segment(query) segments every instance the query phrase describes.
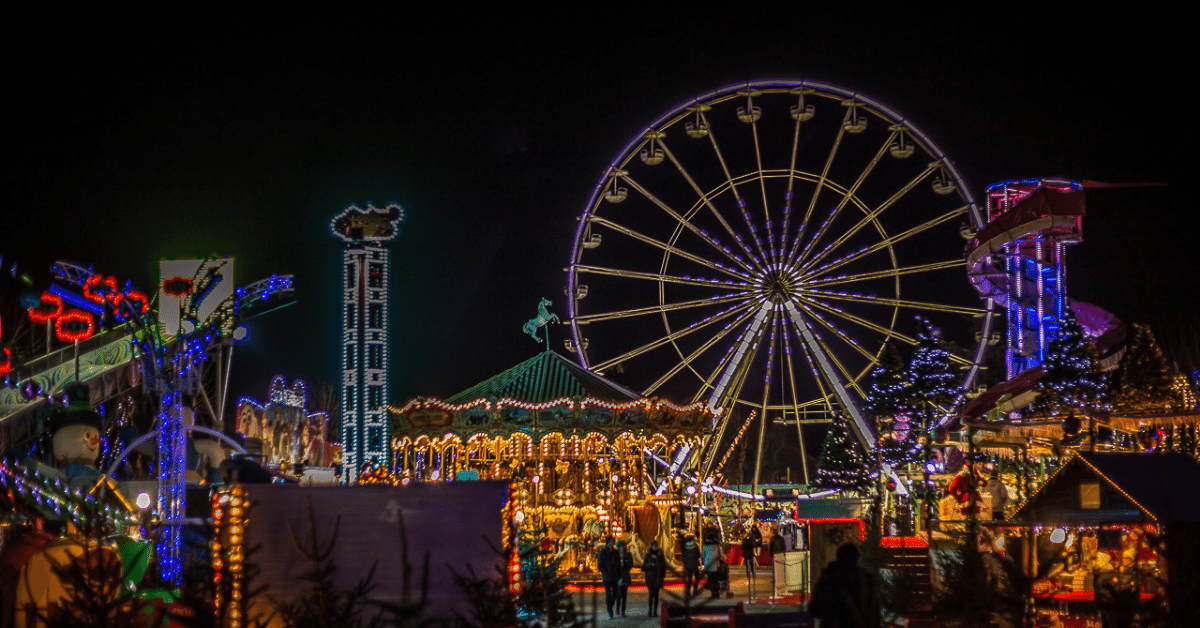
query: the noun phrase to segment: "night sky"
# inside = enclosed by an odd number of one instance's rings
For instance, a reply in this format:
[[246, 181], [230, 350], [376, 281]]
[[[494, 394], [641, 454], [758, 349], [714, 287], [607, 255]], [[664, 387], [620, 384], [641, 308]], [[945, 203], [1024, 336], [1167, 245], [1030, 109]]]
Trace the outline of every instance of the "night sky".
[[[393, 251], [393, 402], [419, 395], [447, 396], [534, 354], [539, 347], [519, 330], [544, 295], [564, 317], [565, 267], [576, 221], [603, 169], [630, 137], [662, 112], [699, 93], [742, 80], [807, 77], [859, 90], [911, 118], [953, 158], [978, 197], [989, 182], [1051, 175], [1111, 182], [1167, 182], [1169, 187], [1089, 191], [1083, 243], [1069, 252], [1071, 296], [1100, 305], [1128, 321], [1184, 320], [1200, 310], [1191, 186], [1198, 144], [1186, 83], [1195, 74], [1189, 32], [1159, 15], [1031, 14], [996, 10], [987, 15], [900, 16], [849, 5], [838, 11], [794, 11], [730, 5], [709, 14], [696, 8], [635, 14], [604, 6], [573, 16], [561, 5], [549, 12], [410, 14], [292, 15], [298, 5], [243, 13], [211, 13], [150, 28], [132, 27], [146, 16], [48, 16], [5, 39], [4, 209], [0, 253], [46, 285], [53, 260], [72, 261], [153, 289], [158, 259], [227, 254], [236, 257], [239, 286], [278, 272], [295, 274], [299, 304], [251, 321], [252, 338], [236, 351], [233, 395], [264, 397], [272, 373], [312, 380], [337, 378], [339, 243], [326, 233], [330, 217], [349, 204], [400, 202], [409, 213]], [[553, 346], [561, 351], [565, 326], [552, 329]]]

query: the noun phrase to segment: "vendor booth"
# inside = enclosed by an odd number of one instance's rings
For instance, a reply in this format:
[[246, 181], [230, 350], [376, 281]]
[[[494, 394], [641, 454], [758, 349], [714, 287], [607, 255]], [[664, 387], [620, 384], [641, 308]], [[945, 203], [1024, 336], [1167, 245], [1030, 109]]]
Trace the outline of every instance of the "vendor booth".
[[1183, 454], [1117, 454], [1077, 453], [1056, 471], [1039, 490], [1019, 506], [1003, 526], [995, 526], [994, 550], [1020, 562], [1034, 579], [1033, 590], [1039, 613], [1065, 625], [1088, 625], [1101, 611], [1131, 613], [1162, 618], [1174, 626], [1200, 626], [1197, 577], [1200, 555], [1197, 535], [1200, 531], [1200, 464]]

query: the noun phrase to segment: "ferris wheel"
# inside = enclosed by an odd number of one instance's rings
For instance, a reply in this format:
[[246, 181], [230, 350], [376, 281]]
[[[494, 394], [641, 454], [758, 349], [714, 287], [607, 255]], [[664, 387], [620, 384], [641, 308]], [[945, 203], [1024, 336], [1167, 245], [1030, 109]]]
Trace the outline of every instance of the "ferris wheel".
[[[732, 85], [696, 97], [659, 116], [623, 147], [604, 172], [580, 217], [567, 270], [571, 338], [565, 342], [583, 367], [610, 375], [644, 393], [725, 409], [711, 442], [720, 444], [727, 428], [754, 414], [772, 425], [793, 424], [803, 452], [803, 423], [827, 421], [837, 411], [850, 417], [860, 440], [869, 447], [875, 440], [860, 411], [869, 373], [886, 342], [916, 344], [915, 314], [929, 317], [948, 331], [969, 337], [955, 353], [967, 389], [978, 373], [992, 326], [992, 301], [980, 302], [964, 275], [963, 240], [984, 224], [984, 217], [951, 160], [914, 124], [878, 101], [827, 83], [796, 80], [769, 80]], [[700, 464], [704, 474], [712, 463], [711, 455]]]

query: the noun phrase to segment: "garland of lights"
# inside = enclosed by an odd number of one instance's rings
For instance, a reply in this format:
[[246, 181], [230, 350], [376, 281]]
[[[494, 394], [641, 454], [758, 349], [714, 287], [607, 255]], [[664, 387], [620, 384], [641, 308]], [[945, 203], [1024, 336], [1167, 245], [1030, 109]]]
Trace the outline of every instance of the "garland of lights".
[[[246, 514], [250, 504], [241, 485], [235, 484], [230, 488], [217, 491], [212, 497], [213, 519], [216, 532], [210, 544], [214, 583], [213, 611], [218, 625], [224, 625], [230, 628], [239, 628], [243, 625], [245, 610], [243, 595], [245, 572], [245, 529], [247, 522]], [[229, 579], [228, 586], [222, 585], [227, 573]], [[228, 592], [229, 600], [225, 600], [222, 594]]]
[[46, 513], [62, 518], [69, 518], [78, 525], [84, 526], [95, 519], [114, 522], [119, 528], [131, 525], [130, 513], [115, 509], [107, 504], [93, 500], [88, 500], [89, 508], [95, 512], [90, 513], [80, 508], [80, 503], [84, 501], [86, 493], [79, 489], [68, 489], [61, 479], [48, 477], [38, 473], [36, 469], [22, 466], [15, 466], [0, 460], [0, 488], [7, 491], [9, 499], [16, 504], [18, 496], [32, 507]]
[[[510, 407], [532, 411], [544, 410], [564, 406], [570, 410], [576, 410], [576, 400], [568, 396], [540, 403], [529, 403], [506, 397], [494, 402], [481, 398], [462, 404], [453, 404], [434, 398], [419, 398], [410, 400], [403, 407], [387, 406], [390, 413], [401, 414], [418, 409], [434, 408], [452, 412], [460, 412], [481, 406], [490, 411]], [[647, 411], [666, 409], [683, 413], [707, 410], [707, 405], [704, 401], [685, 406], [680, 406], [667, 400], [644, 398], [627, 402], [612, 402], [590, 397], [579, 400], [578, 409], [582, 411], [588, 407], [593, 406], [615, 411], [621, 411], [641, 408]], [[712, 410], [714, 417], [720, 416], [724, 409]]]

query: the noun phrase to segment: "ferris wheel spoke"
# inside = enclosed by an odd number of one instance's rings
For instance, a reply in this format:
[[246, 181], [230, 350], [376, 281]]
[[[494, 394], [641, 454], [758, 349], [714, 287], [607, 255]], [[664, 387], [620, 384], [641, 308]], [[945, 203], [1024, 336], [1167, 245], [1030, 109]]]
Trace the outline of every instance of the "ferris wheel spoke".
[[[885, 343], [894, 337], [910, 346], [916, 346], [920, 341], [902, 333], [889, 329], [837, 307], [814, 298], [809, 295], [804, 297], [805, 303], [834, 315], [850, 321], [883, 335]], [[958, 364], [970, 366], [972, 363], [968, 360], [952, 353], [948, 359]]]
[[[702, 120], [710, 129], [708, 135], [711, 145], [724, 174], [728, 185], [753, 241], [758, 252], [759, 258], [763, 260], [767, 259], [761, 239], [747, 209], [747, 202], [742, 198], [716, 139], [716, 135], [702, 110], [699, 114]], [[761, 172], [761, 165], [759, 171]]]
[[849, 275], [840, 275], [835, 277], [809, 278], [814, 276], [806, 276], [808, 285], [819, 285], [823, 286], [834, 285], [885, 278], [890, 278], [913, 274], [929, 272], [952, 268], [965, 267], [966, 263], [964, 259], [958, 259], [940, 262], [888, 269], [874, 272], [860, 273]]
[[704, 286], [729, 289], [738, 287], [749, 288], [750, 284], [744, 281], [735, 282], [731, 280], [722, 281], [717, 279], [710, 279], [701, 277], [679, 276], [621, 269], [612, 269], [595, 266], [576, 264], [574, 268], [577, 272], [636, 279], [696, 286]]
[[577, 316], [575, 320], [582, 324], [622, 319], [651, 314], [657, 314], [670, 311], [674, 311], [707, 306], [737, 300], [742, 300], [750, 298], [749, 294], [745, 292], [739, 292], [720, 296], [668, 304], [651, 306], [586, 315]]
[[598, 216], [593, 216], [589, 219], [592, 223], [604, 226], [612, 230], [649, 245], [687, 260], [740, 280], [750, 280], [749, 276], [689, 252], [680, 249], [634, 230]]
[[737, 235], [721, 213], [713, 204], [708, 196], [700, 187], [675, 156], [665, 140], [660, 140], [659, 145], [663, 150], [665, 154], [691, 187], [694, 192], [722, 226], [728, 234], [737, 244], [755, 266], [759, 266], [754, 255], [746, 245], [741, 236]]
[[[792, 357], [793, 353], [791, 346], [789, 334], [783, 332], [782, 337], [785, 349], [784, 358], [788, 373], [788, 380], [792, 401], [791, 407], [796, 420], [797, 437], [800, 450], [800, 456], [802, 468], [802, 477], [805, 484], [809, 484], [809, 476], [806, 455], [806, 447], [804, 441], [802, 425], [800, 418], [800, 404], [796, 389], [796, 373]], [[824, 386], [818, 376], [817, 381], [823, 397], [827, 399], [828, 395], [824, 392]]]
[[912, 347], [919, 343], [916, 339], [878, 324], [846, 311], [841, 308], [821, 301], [810, 296], [801, 296], [806, 304], [831, 314], [848, 320], [870, 330], [884, 335], [886, 341], [892, 338], [899, 339]]
[[761, 175], [764, 170], [762, 161], [761, 150], [757, 125], [757, 118], [755, 118], [751, 124], [755, 150], [755, 155], [758, 171], [760, 175], [758, 178], [761, 192], [764, 216], [764, 227], [767, 234], [769, 255], [766, 259], [774, 259], [776, 255], [776, 242], [768, 199], [765, 180]]
[[642, 395], [650, 395], [656, 390], [685, 368], [689, 367], [694, 360], [707, 351], [735, 330], [751, 316], [754, 310], [748, 309], [733, 322], [718, 332], [711, 338], [673, 367], [644, 391]]
[[[714, 387], [708, 403], [710, 408], [716, 408], [723, 405], [726, 398], [726, 392], [731, 389], [730, 385], [742, 369], [744, 364], [748, 364], [747, 360], [752, 358], [752, 354], [755, 349], [756, 341], [762, 334], [765, 321], [773, 309], [768, 303], [763, 303], [733, 349], [730, 359], [724, 369]], [[733, 389], [740, 392], [740, 384]]]
[[807, 307], [804, 303], [799, 303], [800, 307], [802, 307], [808, 315], [817, 321], [836, 336], [870, 361], [874, 361], [875, 355], [863, 347], [852, 337], [843, 330], [822, 316], [811, 308]]
[[602, 371], [616, 364], [641, 355], [675, 340], [682, 338], [727, 318], [744, 309], [752, 308], [753, 302], [746, 302], [694, 323], [689, 326], [668, 334], [616, 357], [594, 366], [593, 370]]
[[843, 119], [825, 163], [821, 174], [817, 181], [803, 219], [799, 226], [787, 260], [789, 264], [795, 261], [801, 243], [819, 196], [826, 182], [830, 168], [839, 148], [845, 133], [846, 122], [850, 120], [851, 113], [849, 108]]
[[911, 228], [894, 236], [890, 236], [872, 245], [865, 246], [858, 250], [811, 270], [806, 268], [805, 276], [818, 276], [876, 252], [890, 247], [915, 235], [922, 233], [964, 214], [969, 210], [969, 206], [962, 206], [931, 220]]
[[[848, 377], [845, 368], [828, 350], [796, 307], [790, 300], [783, 304], [793, 325], [793, 329], [812, 357], [818, 371], [825, 379], [838, 403], [849, 417], [861, 443], [868, 449], [874, 444], [873, 432], [864, 419], [855, 401], [850, 395], [842, 381], [840, 373]], [[854, 380], [850, 379], [851, 384], [855, 387]]]
[[828, 300], [857, 302], [892, 307], [901, 307], [910, 309], [969, 315], [974, 316], [984, 313], [985, 309], [957, 306], [927, 302], [883, 297], [867, 294], [858, 294], [812, 289], [804, 291], [809, 294], [816, 294]]
[[626, 175], [623, 179], [639, 193], [666, 213], [684, 227], [700, 238], [724, 256], [747, 272], [754, 272], [741, 257], [736, 255], [727, 247], [688, 220], [682, 215], [649, 191], [637, 181]]
[[[876, 221], [879, 215], [898, 201], [922, 181], [929, 177], [937, 169], [936, 162], [911, 180], [877, 207], [866, 214], [853, 226], [817, 254], [804, 262], [805, 255], [801, 255], [802, 268], [808, 268], [823, 260], [828, 254], [842, 245], [851, 238], [859, 231], [871, 223]], [[963, 211], [969, 208], [964, 207]]]
[[[797, 334], [798, 345], [805, 358], [813, 378], [817, 385], [820, 392], [820, 397], [817, 405], [823, 405], [830, 414], [834, 413], [833, 403], [835, 398], [832, 392], [828, 390], [826, 381], [807, 346], [799, 335], [798, 331], [793, 328], [793, 333]], [[805, 404], [796, 404], [797, 418], [799, 418], [798, 409]], [[789, 355], [789, 363], [791, 363], [791, 359]], [[790, 334], [786, 337], [790, 338]]]
[[896, 138], [898, 131], [892, 131], [854, 182], [846, 191], [827, 217], [822, 223], [815, 234], [807, 241], [798, 259], [802, 261], [826, 233], [833, 222], [840, 214], [849, 200], [856, 195], [857, 191], [885, 154]]
[[[780, 261], [788, 240], [787, 236], [789, 231], [795, 180], [795, 176], [789, 176], [788, 178], [782, 222], [779, 237], [779, 249], [777, 255], [773, 256], [776, 261]], [[799, 148], [800, 130], [804, 115], [798, 115], [803, 113], [803, 95], [799, 98], [801, 104], [796, 106], [798, 114], [794, 116], [795, 121], [790, 158], [789, 172], [795, 172]]]

